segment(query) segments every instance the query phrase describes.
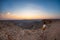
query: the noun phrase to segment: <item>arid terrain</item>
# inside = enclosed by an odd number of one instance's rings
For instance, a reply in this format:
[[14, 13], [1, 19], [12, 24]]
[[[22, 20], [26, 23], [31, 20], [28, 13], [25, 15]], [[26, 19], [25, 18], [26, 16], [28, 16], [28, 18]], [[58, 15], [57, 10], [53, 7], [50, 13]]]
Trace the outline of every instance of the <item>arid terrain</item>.
[[[21, 26], [23, 24], [21, 23], [22, 24], [17, 26], [17, 23], [15, 23], [11, 21], [5, 21], [3, 20], [2, 21], [0, 20], [0, 40], [60, 40], [60, 20], [42, 20], [41, 23], [40, 22], [35, 22], [35, 24], [34, 23], [30, 23], [30, 24], [24, 26]], [[46, 22], [47, 27], [46, 28], [44, 31], [42, 30], [43, 22]], [[38, 23], [37, 25], [36, 23]], [[31, 25], [31, 26], [30, 25]], [[21, 27], [20, 26], [21, 26]]]

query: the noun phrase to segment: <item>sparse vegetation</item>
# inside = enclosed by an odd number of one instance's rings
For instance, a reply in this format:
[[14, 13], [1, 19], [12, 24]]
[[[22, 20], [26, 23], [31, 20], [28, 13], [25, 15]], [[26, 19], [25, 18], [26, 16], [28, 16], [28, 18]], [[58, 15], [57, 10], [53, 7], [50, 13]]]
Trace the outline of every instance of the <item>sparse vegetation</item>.
[[[60, 40], [60, 35], [59, 37], [60, 33], [59, 31], [60, 29], [60, 21], [50, 23], [51, 27], [50, 25], [49, 30], [48, 28], [43, 32], [40, 27], [38, 27], [37, 26], [40, 26], [39, 25], [39, 23], [34, 25], [33, 26], [36, 26], [36, 29], [35, 27], [34, 30], [33, 27], [32, 28], [32, 29], [28, 29], [30, 28], [30, 26], [27, 30], [25, 27], [25, 29], [19, 26], [15, 25], [15, 22], [11, 22], [7, 21], [9, 22], [1, 21], [0, 22], [0, 40]], [[42, 23], [42, 25], [43, 25], [43, 24]], [[47, 25], [48, 25], [48, 24], [47, 23]], [[28, 27], [28, 26], [27, 25], [27, 27]], [[57, 28], [57, 26], [58, 26], [58, 27]]]

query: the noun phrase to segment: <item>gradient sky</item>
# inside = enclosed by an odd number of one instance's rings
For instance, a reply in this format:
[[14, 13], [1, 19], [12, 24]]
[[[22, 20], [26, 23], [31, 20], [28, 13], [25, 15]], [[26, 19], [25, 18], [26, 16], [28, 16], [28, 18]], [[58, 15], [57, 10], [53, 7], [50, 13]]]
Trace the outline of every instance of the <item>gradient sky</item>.
[[50, 18], [55, 19], [60, 19], [60, 6], [59, 8], [60, 4], [60, 1], [58, 0], [0, 0], [0, 19], [5, 19], [3, 20], [8, 19], [52, 19]]

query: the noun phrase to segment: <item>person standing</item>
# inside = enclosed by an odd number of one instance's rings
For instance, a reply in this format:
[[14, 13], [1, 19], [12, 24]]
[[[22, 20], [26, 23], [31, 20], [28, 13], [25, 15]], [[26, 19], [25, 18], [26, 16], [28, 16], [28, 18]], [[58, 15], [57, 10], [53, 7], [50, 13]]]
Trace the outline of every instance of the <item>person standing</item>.
[[43, 24], [42, 30], [45, 30], [47, 25], [45, 24]]

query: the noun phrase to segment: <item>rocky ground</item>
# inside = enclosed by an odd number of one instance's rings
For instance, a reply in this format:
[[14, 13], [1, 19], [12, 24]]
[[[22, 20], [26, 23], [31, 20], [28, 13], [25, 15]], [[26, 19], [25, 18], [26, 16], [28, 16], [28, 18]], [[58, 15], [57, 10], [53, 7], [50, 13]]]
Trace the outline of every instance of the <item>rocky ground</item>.
[[54, 21], [51, 23], [47, 24], [47, 26], [46, 30], [43, 31], [41, 28], [35, 29], [23, 29], [17, 26], [13, 23], [9, 22], [11, 23], [7, 22], [8, 23], [3, 22], [5, 23], [0, 22], [0, 40], [60, 40], [60, 21]]

